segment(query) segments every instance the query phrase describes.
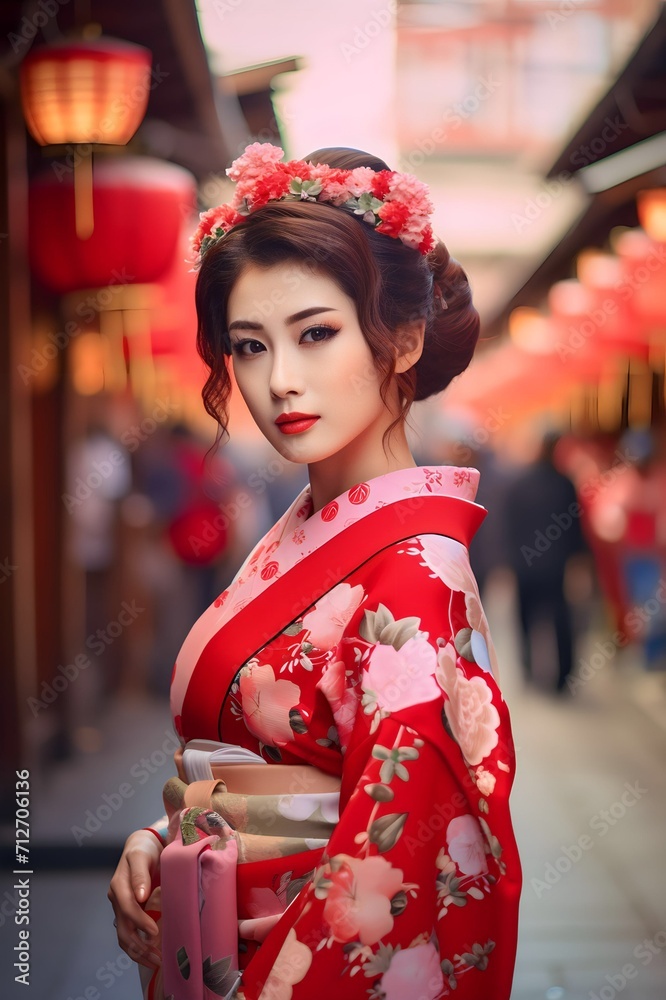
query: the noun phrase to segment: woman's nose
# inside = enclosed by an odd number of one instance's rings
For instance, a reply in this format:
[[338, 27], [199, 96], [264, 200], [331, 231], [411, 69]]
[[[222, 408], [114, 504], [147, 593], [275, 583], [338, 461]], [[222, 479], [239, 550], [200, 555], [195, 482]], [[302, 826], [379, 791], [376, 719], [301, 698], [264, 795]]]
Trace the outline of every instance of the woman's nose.
[[302, 393], [302, 379], [297, 361], [289, 351], [279, 350], [274, 353], [270, 376], [269, 388], [272, 395], [278, 397], [282, 397], [291, 393], [298, 394]]

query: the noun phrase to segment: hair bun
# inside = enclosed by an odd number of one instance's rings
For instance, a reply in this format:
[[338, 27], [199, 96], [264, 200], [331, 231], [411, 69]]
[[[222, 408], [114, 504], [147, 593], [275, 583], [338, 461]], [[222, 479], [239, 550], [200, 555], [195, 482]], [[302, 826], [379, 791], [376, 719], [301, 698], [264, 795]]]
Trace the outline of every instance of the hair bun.
[[433, 276], [433, 315], [426, 328], [423, 354], [415, 367], [417, 378], [415, 400], [421, 400], [441, 391], [459, 374], [467, 368], [472, 358], [479, 334], [480, 320], [478, 313], [472, 302], [472, 292], [466, 273], [458, 261], [453, 258], [443, 242], [438, 241], [426, 259]]

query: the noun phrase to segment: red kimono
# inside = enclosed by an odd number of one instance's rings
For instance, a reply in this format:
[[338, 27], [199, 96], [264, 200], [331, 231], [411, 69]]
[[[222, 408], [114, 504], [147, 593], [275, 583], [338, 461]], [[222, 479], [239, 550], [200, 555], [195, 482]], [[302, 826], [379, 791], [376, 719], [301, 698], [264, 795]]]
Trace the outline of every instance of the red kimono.
[[[249, 1000], [338, 1000], [432, 1000], [453, 995], [459, 1000], [509, 1000], [515, 959], [521, 871], [508, 805], [515, 760], [508, 709], [499, 690], [496, 658], [466, 548], [486, 512], [474, 502], [479, 475], [476, 469], [437, 467], [400, 470], [358, 485], [314, 514], [307, 487], [254, 550], [231, 585], [198, 620], [179, 654], [172, 684], [173, 719], [182, 741], [208, 739], [246, 747], [272, 764], [309, 764], [341, 779], [340, 797], [274, 796], [272, 807], [289, 829], [272, 827], [276, 842], [284, 832], [286, 847], [271, 858], [247, 859], [236, 868], [242, 981], [234, 995]], [[235, 797], [224, 818], [236, 830], [254, 829]], [[318, 822], [328, 835], [293, 839], [300, 818]], [[243, 940], [243, 927], [262, 927]], [[210, 995], [229, 995], [219, 986]]]

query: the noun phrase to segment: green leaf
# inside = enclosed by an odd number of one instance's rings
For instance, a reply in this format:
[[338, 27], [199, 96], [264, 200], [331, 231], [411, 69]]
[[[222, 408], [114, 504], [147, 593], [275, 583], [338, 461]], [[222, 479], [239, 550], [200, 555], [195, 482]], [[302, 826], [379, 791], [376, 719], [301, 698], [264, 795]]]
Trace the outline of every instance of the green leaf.
[[224, 997], [229, 993], [239, 975], [238, 970], [233, 970], [231, 956], [223, 958], [213, 962], [211, 956], [207, 956], [204, 960], [202, 968], [203, 972], [203, 980], [204, 986], [212, 992], [219, 996]]
[[391, 801], [394, 797], [394, 791], [386, 784], [375, 783], [364, 786], [364, 789], [369, 796], [374, 800], [378, 802], [384, 802]]
[[457, 743], [458, 742], [454, 734], [446, 714], [446, 703], [442, 708], [441, 715], [442, 723], [446, 732], [453, 741]]
[[391, 781], [395, 774], [397, 766], [393, 760], [387, 759], [382, 764], [380, 770], [380, 778], [382, 782], [387, 783]]
[[390, 911], [391, 915], [395, 916], [401, 914], [406, 908], [408, 901], [407, 895], [403, 889], [393, 896], [390, 902], [391, 907]]
[[458, 631], [454, 638], [454, 644], [458, 653], [470, 662], [475, 662], [472, 650], [471, 641], [472, 631], [468, 626]]
[[291, 709], [289, 713], [289, 723], [292, 730], [296, 733], [301, 735], [308, 732], [308, 728], [299, 710], [297, 709]]
[[191, 970], [189, 959], [185, 946], [179, 948], [176, 955], [179, 971], [182, 977], [187, 980], [189, 978]]
[[299, 620], [289, 625], [286, 629], [284, 629], [282, 634], [289, 636], [295, 636], [299, 634], [303, 631], [303, 624], [301, 620]]
[[406, 812], [398, 813], [388, 814], [379, 818], [372, 823], [369, 832], [369, 840], [376, 845], [380, 853], [384, 853], [391, 849], [396, 844], [402, 833], [407, 818], [409, 814]]
[[[293, 901], [307, 883], [311, 881], [314, 873], [314, 870], [306, 875], [292, 879], [287, 883], [286, 895], [287, 906]], [[326, 887], [330, 887], [332, 883], [328, 882]]]

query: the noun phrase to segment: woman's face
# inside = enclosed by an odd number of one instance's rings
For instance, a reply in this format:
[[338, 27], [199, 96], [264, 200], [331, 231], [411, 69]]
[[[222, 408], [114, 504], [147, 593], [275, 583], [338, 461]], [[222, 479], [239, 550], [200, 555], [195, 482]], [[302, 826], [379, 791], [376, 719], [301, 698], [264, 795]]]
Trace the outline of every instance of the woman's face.
[[252, 265], [243, 270], [229, 297], [227, 318], [235, 378], [246, 403], [261, 432], [283, 457], [296, 463], [316, 463], [343, 451], [363, 439], [373, 440], [387, 428], [394, 418], [379, 395], [381, 379], [375, 369], [372, 354], [359, 325], [355, 304], [331, 278], [294, 262], [263, 268]]

